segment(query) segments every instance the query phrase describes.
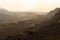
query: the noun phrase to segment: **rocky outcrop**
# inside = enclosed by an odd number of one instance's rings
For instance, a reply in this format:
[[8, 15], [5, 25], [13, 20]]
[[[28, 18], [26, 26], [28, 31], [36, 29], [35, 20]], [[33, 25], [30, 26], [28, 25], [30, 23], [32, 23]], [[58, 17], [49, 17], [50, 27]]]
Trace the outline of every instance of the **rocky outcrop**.
[[[34, 40], [60, 40], [60, 8], [56, 8], [56, 9], [50, 12], [49, 15], [49, 16], [53, 16], [50, 18], [51, 19], [43, 23], [45, 24], [42, 24], [43, 26], [38, 25], [40, 26], [37, 27], [41, 27], [36, 29], [40, 29], [29, 39]], [[53, 13], [53, 14], [52, 15], [52, 13]], [[47, 24], [47, 25], [46, 26], [46, 24]]]
[[[60, 8], [56, 8], [53, 12], [50, 12], [50, 16], [53, 15], [49, 21], [52, 24], [56, 23], [56, 22], [59, 22], [60, 19]], [[54, 15], [53, 14], [54, 14]]]

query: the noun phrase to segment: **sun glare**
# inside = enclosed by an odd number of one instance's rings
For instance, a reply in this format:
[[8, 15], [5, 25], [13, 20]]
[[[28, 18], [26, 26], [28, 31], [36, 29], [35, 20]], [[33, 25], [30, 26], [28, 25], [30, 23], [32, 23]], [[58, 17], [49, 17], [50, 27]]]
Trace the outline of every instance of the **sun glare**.
[[44, 4], [50, 6], [48, 5], [52, 6], [50, 5], [55, 5], [56, 4], [56, 0], [43, 0], [43, 2]]
[[28, 10], [33, 8], [37, 5], [37, 1], [35, 0], [22, 0], [22, 2], [23, 8]]
[[0, 0], [0, 7], [4, 8], [10, 11], [48, 11], [57, 7], [60, 7], [60, 0]]

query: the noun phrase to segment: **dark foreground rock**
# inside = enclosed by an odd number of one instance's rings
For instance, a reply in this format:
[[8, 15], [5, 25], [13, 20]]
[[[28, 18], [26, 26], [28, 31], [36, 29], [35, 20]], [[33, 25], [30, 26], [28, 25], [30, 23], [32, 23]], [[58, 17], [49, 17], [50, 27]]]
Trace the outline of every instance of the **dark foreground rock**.
[[[12, 32], [10, 33], [11, 35], [10, 35], [6, 33], [6, 35], [5, 36], [7, 36], [7, 37], [5, 37], [5, 39], [2, 39], [2, 40], [60, 40], [60, 8], [56, 8], [56, 9], [52, 11], [47, 16], [50, 17], [50, 20], [42, 22], [41, 24], [36, 24], [34, 26], [30, 26], [30, 27], [26, 28], [23, 31], [19, 31], [15, 28], [15, 33], [13, 32], [13, 29], [11, 29], [10, 31], [12, 31]], [[19, 24], [20, 22], [19, 22], [18, 25], [17, 24], [14, 24], [15, 26], [13, 27], [14, 28], [14, 27], [18, 27], [19, 28], [21, 24]], [[22, 28], [24, 27], [24, 24]], [[9, 33], [9, 31], [7, 31]], [[53, 12], [53, 15], [52, 15]], [[0, 38], [2, 38], [0, 37]], [[19, 26], [18, 25], [19, 25]], [[9, 30], [9, 29], [8, 30]], [[22, 30], [22, 29], [21, 29]], [[16, 31], [17, 30], [17, 31]], [[5, 31], [6, 32], [6, 31]], [[12, 33], [13, 33], [13, 34]], [[3, 36], [4, 36], [4, 35]]]

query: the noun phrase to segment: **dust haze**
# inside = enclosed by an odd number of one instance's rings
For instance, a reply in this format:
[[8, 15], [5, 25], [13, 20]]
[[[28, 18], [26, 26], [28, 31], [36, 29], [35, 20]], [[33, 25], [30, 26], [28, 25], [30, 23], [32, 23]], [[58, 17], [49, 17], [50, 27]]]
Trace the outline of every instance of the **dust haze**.
[[60, 0], [0, 0], [0, 40], [60, 40]]
[[[49, 11], [51, 12], [19, 12], [9, 11], [3, 8], [1, 8], [0, 11], [0, 40], [60, 40], [60, 31], [59, 33], [60, 29], [60, 8], [54, 8], [56, 9]], [[43, 16], [43, 14], [44, 14], [44, 15]]]

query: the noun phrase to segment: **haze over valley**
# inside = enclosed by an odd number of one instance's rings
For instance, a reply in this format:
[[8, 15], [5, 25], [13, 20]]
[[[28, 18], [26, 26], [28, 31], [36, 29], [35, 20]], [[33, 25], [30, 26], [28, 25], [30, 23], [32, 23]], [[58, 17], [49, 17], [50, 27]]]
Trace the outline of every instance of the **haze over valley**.
[[0, 0], [0, 40], [60, 40], [60, 0]]
[[[37, 40], [37, 39], [40, 40], [41, 39], [42, 40], [42, 39], [44, 40], [47, 39], [47, 40], [51, 39], [54, 40], [55, 38], [54, 38], [55, 36], [54, 35], [57, 35], [56, 39], [58, 39], [58, 38], [60, 39], [59, 36], [60, 34], [58, 34], [59, 33], [58, 31], [60, 31], [55, 28], [58, 27], [59, 30], [59, 27], [60, 25], [59, 24], [60, 24], [59, 17], [60, 17], [60, 8], [56, 8], [56, 9], [50, 11], [50, 12], [40, 12], [40, 13], [46, 13], [43, 16], [42, 14], [36, 14], [36, 13], [39, 13], [39, 12], [12, 12], [12, 11], [9, 11], [5, 9], [0, 9], [0, 31], [1, 33], [0, 33], [0, 40], [17, 40], [18, 39], [18, 40], [24, 40], [25, 39], [25, 40], [35, 40], [36, 39]], [[56, 32], [57, 34], [55, 34]], [[54, 30], [57, 30], [57, 31]], [[43, 33], [41, 34], [41, 33]], [[23, 35], [21, 36], [21, 35]], [[10, 37], [12, 37], [10, 38]], [[21, 37], [23, 37], [21, 38]], [[49, 37], [51, 37], [49, 38]], [[56, 25], [56, 26], [55, 25]], [[38, 33], [39, 32], [39, 33]], [[46, 32], [46, 33], [45, 33]], [[48, 34], [49, 34], [49, 35]], [[51, 35], [52, 34], [52, 35]], [[53, 34], [54, 34], [54, 35]], [[48, 35], [48, 36], [47, 36]], [[53, 36], [52, 35], [53, 35]], [[42, 37], [42, 38], [41, 37]], [[47, 37], [47, 38], [46, 38]]]

